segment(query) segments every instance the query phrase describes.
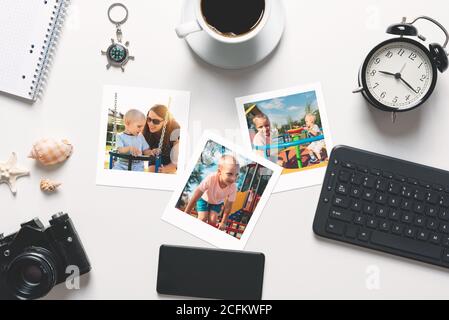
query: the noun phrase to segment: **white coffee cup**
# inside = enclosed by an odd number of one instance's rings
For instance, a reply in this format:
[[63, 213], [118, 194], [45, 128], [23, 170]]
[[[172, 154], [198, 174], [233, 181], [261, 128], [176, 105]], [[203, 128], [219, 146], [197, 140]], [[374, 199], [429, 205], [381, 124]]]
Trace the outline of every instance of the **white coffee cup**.
[[226, 36], [218, 32], [211, 27], [206, 21], [202, 12], [201, 4], [202, 0], [189, 0], [191, 1], [195, 1], [195, 11], [196, 19], [192, 21], [180, 25], [175, 29], [179, 38], [186, 38], [189, 34], [202, 31], [206, 32], [210, 37], [222, 43], [229, 44], [237, 44], [247, 42], [257, 36], [265, 26], [270, 16], [272, 4], [272, 0], [265, 0], [265, 7], [263, 16], [261, 20], [256, 27], [247, 33], [242, 35], [236, 36]]

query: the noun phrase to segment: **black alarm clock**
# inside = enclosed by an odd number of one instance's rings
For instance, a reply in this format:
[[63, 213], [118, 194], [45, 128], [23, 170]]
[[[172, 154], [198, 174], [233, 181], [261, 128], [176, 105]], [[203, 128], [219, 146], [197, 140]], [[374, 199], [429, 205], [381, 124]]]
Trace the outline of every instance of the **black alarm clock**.
[[[394, 24], [387, 29], [387, 33], [399, 36], [385, 41], [376, 46], [367, 56], [360, 70], [359, 77], [359, 87], [353, 93], [361, 93], [371, 105], [383, 111], [392, 112], [394, 121], [397, 112], [404, 112], [412, 110], [420, 106], [430, 98], [436, 86], [439, 70], [442, 74], [448, 67], [448, 55], [445, 49], [449, 41], [449, 35], [446, 29], [437, 21], [429, 17], [421, 16], [408, 24], [405, 17], [400, 24]], [[433, 42], [427, 49], [422, 42], [427, 41], [425, 37], [419, 34], [414, 24], [421, 19], [429, 21], [441, 28], [447, 37], [444, 46]]]

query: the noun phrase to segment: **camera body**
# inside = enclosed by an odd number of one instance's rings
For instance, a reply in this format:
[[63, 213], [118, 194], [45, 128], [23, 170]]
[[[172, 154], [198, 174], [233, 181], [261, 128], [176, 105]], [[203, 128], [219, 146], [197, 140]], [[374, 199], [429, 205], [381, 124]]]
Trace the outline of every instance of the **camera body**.
[[59, 213], [51, 218], [49, 227], [45, 227], [38, 218], [21, 225], [20, 231], [6, 237], [0, 236], [0, 299], [19, 300], [25, 300], [41, 298], [50, 292], [55, 285], [65, 282], [70, 275], [66, 273], [67, 267], [72, 266], [77, 267], [80, 275], [88, 273], [91, 269], [90, 263], [76, 230], [68, 214]]

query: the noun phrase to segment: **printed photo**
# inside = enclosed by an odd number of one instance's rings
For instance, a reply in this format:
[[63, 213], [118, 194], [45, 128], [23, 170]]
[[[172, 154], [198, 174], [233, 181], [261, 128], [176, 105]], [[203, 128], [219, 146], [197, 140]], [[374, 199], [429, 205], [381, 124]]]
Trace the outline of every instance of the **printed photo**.
[[271, 193], [283, 169], [262, 158], [258, 159], [250, 153], [245, 153], [218, 137], [209, 133], [202, 139], [201, 148], [197, 153], [191, 168], [188, 172], [180, 189], [176, 191], [172, 201], [164, 215], [163, 219], [178, 226], [215, 245], [222, 248], [239, 249], [243, 248]]
[[118, 87], [106, 86], [104, 90], [99, 148], [97, 182], [99, 184], [128, 187], [167, 189], [172, 191], [177, 174], [184, 168], [186, 136], [190, 95], [186, 92], [157, 90], [141, 88]]
[[320, 85], [312, 85], [299, 88], [294, 88], [236, 99], [242, 131], [247, 147], [252, 149], [254, 153], [274, 163], [283, 168], [283, 175], [275, 191], [280, 191], [320, 184], [329, 160], [329, 151], [332, 147]]

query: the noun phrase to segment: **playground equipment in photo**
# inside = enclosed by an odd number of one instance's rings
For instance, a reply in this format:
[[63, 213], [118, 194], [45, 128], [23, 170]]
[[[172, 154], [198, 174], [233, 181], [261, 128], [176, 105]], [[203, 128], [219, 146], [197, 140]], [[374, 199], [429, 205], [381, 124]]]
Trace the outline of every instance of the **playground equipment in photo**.
[[[118, 103], [118, 95], [119, 94], [115, 93], [115, 98], [114, 109], [112, 110], [113, 126], [112, 140], [111, 144], [113, 149], [109, 153], [109, 170], [113, 169], [114, 163], [116, 161], [119, 159], [124, 159], [128, 161], [128, 171], [132, 171], [132, 165], [134, 161], [141, 161], [148, 162], [150, 166], [152, 160], [155, 159], [155, 173], [158, 173], [160, 168], [162, 167], [162, 153], [163, 143], [165, 136], [169, 113], [167, 112], [160, 140], [159, 142], [157, 155], [153, 156], [134, 156], [130, 154], [122, 154], [117, 151], [116, 143], [117, 139], [118, 132], [117, 127], [117, 121], [119, 112], [117, 111]], [[171, 102], [171, 96], [167, 108], [169, 111]]]
[[[307, 164], [308, 158], [304, 159], [302, 153], [301, 146], [307, 145], [314, 142], [323, 140], [326, 138], [322, 135], [316, 137], [301, 139], [301, 134], [306, 133], [307, 135], [307, 130], [303, 128], [298, 128], [287, 131], [288, 134], [285, 134], [273, 139], [279, 143], [265, 146], [255, 146], [255, 150], [263, 150], [266, 159], [270, 159], [271, 150], [277, 150], [277, 155], [282, 158], [288, 169], [293, 169], [293, 162], [297, 165], [297, 169], [303, 169]], [[295, 157], [290, 156], [293, 150]]]

